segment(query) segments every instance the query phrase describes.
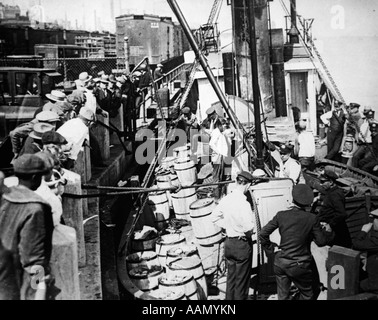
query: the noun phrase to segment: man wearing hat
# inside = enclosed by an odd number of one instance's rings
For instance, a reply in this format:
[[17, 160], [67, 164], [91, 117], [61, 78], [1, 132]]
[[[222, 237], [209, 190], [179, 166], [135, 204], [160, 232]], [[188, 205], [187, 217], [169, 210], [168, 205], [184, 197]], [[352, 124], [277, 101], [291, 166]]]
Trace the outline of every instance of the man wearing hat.
[[345, 200], [344, 191], [338, 187], [336, 182], [339, 177], [332, 169], [326, 167], [323, 172], [319, 177], [321, 189], [320, 191], [324, 194], [322, 201], [321, 207], [317, 215], [318, 221], [326, 228], [330, 227], [334, 233], [334, 238], [330, 245], [337, 245], [350, 248], [352, 243], [348, 228], [346, 222], [347, 214], [345, 208]]
[[344, 105], [339, 101], [335, 102], [334, 110], [328, 112], [324, 114], [320, 117], [323, 123], [328, 126], [327, 137], [327, 146], [328, 152], [325, 158], [331, 160], [339, 161], [339, 152], [341, 145], [344, 132], [344, 126], [346, 122], [346, 114], [342, 107]]
[[352, 166], [357, 167], [355, 168], [360, 168], [360, 162], [365, 156], [371, 148], [372, 142], [372, 137], [370, 129], [370, 123], [373, 122], [373, 118], [370, 116], [366, 116], [371, 112], [372, 112], [370, 107], [365, 107], [364, 111], [364, 115], [361, 119], [360, 125], [357, 129], [357, 148], [353, 155], [352, 162]]
[[[293, 187], [292, 193], [293, 199], [293, 205], [287, 210], [278, 212], [275, 217], [262, 228], [259, 238], [262, 246], [268, 255], [276, 252], [274, 260], [274, 271], [276, 278], [277, 286], [278, 300], [289, 300], [291, 283], [293, 282], [298, 289], [300, 294], [299, 300], [316, 300], [319, 293], [319, 276], [317, 271], [315, 262], [310, 249], [312, 240], [320, 247], [327, 245], [330, 235], [327, 231], [323, 230], [313, 214], [306, 210], [312, 203], [314, 199], [313, 191], [308, 185], [302, 184], [298, 184]], [[270, 235], [278, 228], [281, 238], [279, 245], [270, 241]]]
[[46, 94], [47, 99], [50, 101], [43, 105], [42, 110], [43, 111], [52, 111], [57, 113], [61, 118], [64, 117], [63, 104], [67, 102], [67, 98], [66, 94], [60, 91], [56, 90], [52, 90], [51, 93]]
[[84, 144], [86, 140], [89, 141], [89, 128], [95, 121], [95, 115], [91, 109], [84, 107], [80, 109], [78, 117], [68, 121], [60, 127], [57, 131], [60, 135], [64, 137], [68, 143], [67, 146], [67, 156], [68, 158], [66, 164], [64, 165], [67, 170], [71, 169], [74, 165], [80, 151], [81, 151]]
[[79, 74], [79, 77], [76, 81], [75, 79], [76, 88], [80, 90], [81, 89], [83, 90], [88, 82], [92, 79], [92, 76], [88, 76], [90, 75], [86, 72], [83, 72]]
[[294, 184], [305, 183], [301, 168], [301, 164], [296, 160], [291, 157], [291, 155], [294, 149], [293, 145], [287, 144], [280, 144], [279, 149], [280, 156], [281, 160], [279, 166], [275, 172], [275, 177], [280, 178], [289, 178], [293, 180]]
[[154, 79], [155, 81], [161, 78], [166, 75], [163, 72], [163, 65], [160, 63], [159, 63], [154, 71]]
[[101, 109], [106, 111], [109, 112], [111, 107], [112, 96], [111, 92], [108, 88], [109, 84], [110, 84], [109, 80], [109, 76], [105, 74], [101, 76], [99, 83], [99, 89], [93, 91], [93, 93], [96, 98], [96, 100]]
[[[16, 159], [13, 166], [15, 174], [20, 182], [18, 186], [10, 187], [8, 192], [4, 193], [2, 200], [0, 211], [0, 239], [5, 249], [11, 251], [14, 259], [18, 284], [19, 296], [21, 300], [26, 300], [43, 299], [39, 296], [44, 291], [45, 281], [50, 272], [49, 263], [51, 254], [52, 244], [53, 223], [51, 211], [51, 207], [38, 195], [34, 191], [40, 186], [43, 175], [47, 174], [52, 170], [51, 163], [46, 161], [35, 154], [25, 154]], [[38, 276], [39, 283], [37, 288], [31, 286], [36, 282], [32, 281], [34, 276]]]
[[376, 174], [376, 168], [374, 167], [378, 166], [378, 123], [372, 121], [369, 125], [369, 129], [371, 133], [372, 143], [368, 147], [365, 154], [363, 159], [359, 161], [359, 167], [360, 169], [373, 174]]
[[226, 300], [246, 300], [248, 297], [249, 286], [251, 274], [252, 254], [252, 235], [255, 229], [253, 212], [250, 205], [245, 195], [253, 181], [252, 175], [249, 172], [243, 171], [237, 175], [235, 188], [230, 193], [220, 200], [219, 205], [212, 211], [212, 222], [224, 229], [227, 236], [225, 243], [225, 257], [227, 261], [227, 277]]
[[68, 143], [67, 141], [62, 135], [55, 131], [48, 131], [43, 134], [42, 137], [43, 152], [45, 152], [49, 153], [52, 157], [56, 158], [59, 163], [58, 166], [60, 166], [60, 160], [65, 161], [66, 159], [62, 148]]
[[42, 135], [46, 132], [54, 130], [56, 128], [52, 125], [47, 123], [37, 123], [33, 126], [33, 130], [29, 135], [24, 144], [24, 145], [19, 154], [20, 156], [24, 154], [34, 154], [38, 152], [42, 151], [43, 147], [42, 142]]
[[182, 125], [184, 131], [185, 130], [187, 138], [187, 141], [190, 142], [191, 134], [191, 129], [195, 129], [198, 130], [199, 126], [196, 115], [192, 113], [190, 108], [189, 107], [185, 107], [181, 109], [181, 113], [179, 117], [175, 122], [180, 123], [181, 121]]
[[34, 125], [39, 122], [40, 123], [47, 123], [53, 125], [56, 129], [56, 123], [60, 121], [59, 117], [55, 112], [49, 111], [43, 111], [39, 113], [35, 117], [32, 121], [25, 123], [21, 124], [9, 133], [10, 138], [12, 145], [12, 150], [14, 154], [14, 157], [12, 161], [17, 158], [28, 136], [33, 130]]
[[361, 230], [356, 236], [353, 242], [353, 249], [362, 251], [367, 252], [367, 260], [366, 264], [367, 278], [362, 280], [360, 283], [360, 292], [370, 292], [378, 294], [378, 209], [370, 212], [369, 215], [369, 223], [363, 225]]

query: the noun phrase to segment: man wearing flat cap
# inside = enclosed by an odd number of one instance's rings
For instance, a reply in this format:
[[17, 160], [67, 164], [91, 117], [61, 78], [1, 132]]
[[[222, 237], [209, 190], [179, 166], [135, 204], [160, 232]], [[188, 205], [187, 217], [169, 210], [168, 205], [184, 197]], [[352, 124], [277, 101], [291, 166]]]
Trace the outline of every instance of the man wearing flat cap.
[[328, 152], [325, 158], [331, 160], [338, 161], [339, 153], [341, 145], [344, 132], [344, 126], [346, 122], [346, 113], [342, 107], [344, 105], [340, 102], [336, 101], [334, 106], [334, 110], [328, 112], [324, 114], [320, 117], [323, 123], [328, 126], [327, 137], [327, 148]]
[[360, 283], [360, 292], [370, 292], [378, 294], [378, 209], [370, 212], [369, 215], [369, 223], [363, 225], [361, 231], [358, 233], [353, 242], [353, 249], [362, 251], [367, 252], [367, 260], [366, 264], [367, 278], [362, 280]]
[[[330, 234], [326, 231], [322, 229], [320, 224], [314, 215], [307, 210], [314, 200], [313, 190], [307, 185], [303, 184], [298, 184], [293, 187], [292, 193], [293, 199], [293, 205], [287, 210], [278, 212], [275, 217], [264, 226], [260, 233], [260, 237], [261, 245], [268, 254], [272, 254], [276, 252], [274, 260], [274, 271], [276, 278], [277, 286], [278, 300], [289, 300], [292, 281], [299, 291], [299, 300], [316, 300], [320, 291], [319, 288], [319, 277], [314, 259], [310, 249], [312, 240], [319, 246], [325, 246], [329, 241]], [[281, 238], [279, 245], [270, 241], [270, 235], [278, 228]]]
[[[45, 279], [50, 273], [49, 263], [51, 254], [52, 244], [53, 223], [52, 219], [51, 208], [41, 197], [34, 192], [41, 184], [42, 176], [51, 171], [51, 164], [38, 156], [34, 154], [25, 154], [16, 159], [14, 163], [14, 172], [19, 181], [19, 185], [14, 187], [10, 187], [8, 192], [4, 193], [2, 200], [0, 211], [0, 240], [5, 248], [12, 252], [16, 269], [16, 273], [18, 278], [19, 299], [25, 300], [44, 299], [41, 295], [44, 291]], [[38, 277], [39, 283], [35, 288], [36, 281], [32, 281], [33, 277]]]
[[279, 166], [275, 172], [275, 177], [280, 178], [289, 178], [293, 180], [294, 184], [303, 183], [305, 182], [302, 172], [301, 164], [296, 160], [291, 157], [291, 155], [294, 149], [294, 146], [287, 144], [280, 144], [279, 148], [280, 158]]
[[225, 257], [227, 261], [227, 267], [228, 271], [227, 276], [226, 300], [246, 300], [248, 297], [249, 286], [251, 273], [252, 255], [252, 236], [255, 228], [253, 212], [249, 203], [245, 195], [253, 181], [253, 177], [249, 172], [243, 171], [237, 175], [235, 188], [227, 195], [221, 199], [218, 205], [212, 212], [212, 222], [224, 229], [227, 236], [225, 243]]
[[50, 111], [43, 111], [39, 113], [35, 117], [32, 121], [25, 123], [21, 124], [9, 133], [12, 145], [12, 151], [14, 155], [13, 161], [18, 157], [21, 150], [26, 140], [29, 135], [33, 130], [34, 125], [37, 123], [47, 123], [53, 125], [55, 129], [57, 124], [60, 120], [58, 114], [54, 112]]
[[316, 217], [323, 227], [334, 232], [334, 238], [330, 245], [337, 245], [350, 248], [352, 244], [348, 228], [346, 222], [347, 215], [345, 207], [345, 199], [344, 192], [337, 184], [337, 179], [340, 177], [331, 169], [326, 167], [319, 178], [321, 187], [324, 194], [322, 201], [321, 207]]
[[360, 169], [372, 174], [377, 175], [378, 157], [378, 123], [374, 122], [369, 123], [369, 128], [371, 135], [372, 143], [368, 147], [364, 156], [359, 162], [359, 167]]

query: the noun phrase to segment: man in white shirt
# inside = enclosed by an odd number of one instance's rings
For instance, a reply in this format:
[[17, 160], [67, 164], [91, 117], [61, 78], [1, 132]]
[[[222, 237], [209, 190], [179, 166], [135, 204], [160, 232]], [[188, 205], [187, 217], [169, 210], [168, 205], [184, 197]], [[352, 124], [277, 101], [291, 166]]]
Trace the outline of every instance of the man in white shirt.
[[79, 153], [82, 149], [85, 140], [89, 140], [89, 128], [95, 121], [95, 115], [89, 108], [84, 107], [80, 109], [78, 117], [70, 120], [69, 120], [56, 131], [60, 134], [67, 140], [69, 148], [68, 149], [68, 160], [65, 168], [69, 170], [73, 167]]
[[361, 125], [360, 125], [358, 134], [357, 143], [358, 147], [356, 151], [354, 152], [352, 160], [352, 166], [357, 168], [361, 168], [359, 162], [364, 158], [367, 152], [371, 149], [372, 143], [372, 138], [370, 129], [370, 125], [374, 120], [374, 111], [365, 109], [364, 114]]
[[275, 177], [280, 178], [289, 178], [293, 180], [294, 184], [303, 183], [304, 185], [305, 181], [301, 169], [301, 164], [296, 160], [290, 157], [293, 150], [293, 146], [284, 144], [281, 144], [279, 150], [281, 157], [281, 161], [279, 165], [279, 169], [275, 173]]
[[225, 230], [227, 237], [225, 243], [225, 256], [227, 260], [227, 266], [228, 270], [227, 277], [226, 300], [246, 300], [248, 296], [250, 278], [251, 274], [252, 254], [252, 240], [251, 238], [255, 228], [253, 212], [250, 205], [245, 195], [253, 180], [252, 176], [249, 172], [243, 171], [237, 175], [236, 185], [232, 192], [220, 200], [219, 205], [212, 211], [212, 221], [221, 228]]
[[300, 163], [303, 170], [308, 169], [312, 170], [314, 165], [316, 148], [315, 147], [315, 140], [312, 132], [307, 131], [307, 120], [308, 119], [304, 118], [299, 121], [298, 128], [298, 132], [295, 143], [295, 147], [294, 152], [298, 157]]

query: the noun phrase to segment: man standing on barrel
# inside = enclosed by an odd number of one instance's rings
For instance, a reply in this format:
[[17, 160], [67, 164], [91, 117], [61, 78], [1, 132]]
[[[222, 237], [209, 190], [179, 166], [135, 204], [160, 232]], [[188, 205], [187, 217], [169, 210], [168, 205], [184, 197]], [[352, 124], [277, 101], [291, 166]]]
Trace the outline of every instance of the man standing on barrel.
[[221, 199], [218, 205], [213, 211], [213, 222], [217, 225], [225, 230], [227, 237], [225, 243], [225, 255], [227, 262], [227, 268], [228, 270], [227, 277], [226, 300], [247, 300], [248, 296], [250, 278], [251, 276], [252, 254], [252, 235], [255, 227], [253, 213], [250, 205], [245, 195], [253, 180], [252, 175], [248, 172], [244, 171], [238, 174], [235, 189], [225, 197]]

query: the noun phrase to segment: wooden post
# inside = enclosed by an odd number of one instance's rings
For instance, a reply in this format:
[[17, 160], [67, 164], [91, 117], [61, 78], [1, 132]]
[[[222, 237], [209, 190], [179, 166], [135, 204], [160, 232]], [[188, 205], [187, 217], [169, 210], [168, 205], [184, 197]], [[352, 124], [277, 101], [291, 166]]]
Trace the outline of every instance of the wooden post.
[[62, 225], [57, 225], [54, 230], [53, 234], [52, 245], [53, 243], [51, 261], [50, 259], [51, 272], [55, 280], [54, 284], [55, 290], [52, 290], [53, 300], [80, 300], [80, 286], [79, 279], [78, 256], [76, 232], [74, 228]]
[[328, 274], [327, 293], [327, 300], [337, 299], [357, 295], [359, 292], [359, 281], [360, 259], [360, 252], [342, 247], [338, 246], [333, 246], [329, 251], [327, 265]]
[[[119, 109], [118, 108], [118, 113], [116, 117], [115, 118], [111, 118], [110, 121], [119, 131], [123, 132], [124, 130], [124, 114], [123, 105], [121, 102], [121, 105]], [[121, 143], [119, 138], [118, 137], [117, 133], [113, 132], [110, 137], [110, 144], [115, 145], [120, 145]], [[124, 141], [124, 137], [122, 137], [121, 140]]]
[[[99, 145], [102, 159], [104, 161], [106, 161], [110, 159], [110, 134], [108, 129], [98, 124], [93, 128], [93, 133]], [[100, 121], [106, 125], [109, 126], [109, 113], [107, 118], [102, 117], [101, 115], [97, 115], [98, 121]]]
[[[76, 231], [77, 244], [78, 248], [78, 252], [79, 266], [85, 266], [86, 262], [85, 245], [84, 237], [83, 218], [83, 199], [78, 199], [63, 197], [62, 206], [63, 204], [63, 218], [67, 226], [73, 227]], [[65, 187], [65, 192], [71, 194], [82, 195], [81, 180], [80, 175], [71, 171], [65, 170], [64, 172], [64, 176], [67, 180], [67, 184]]]

